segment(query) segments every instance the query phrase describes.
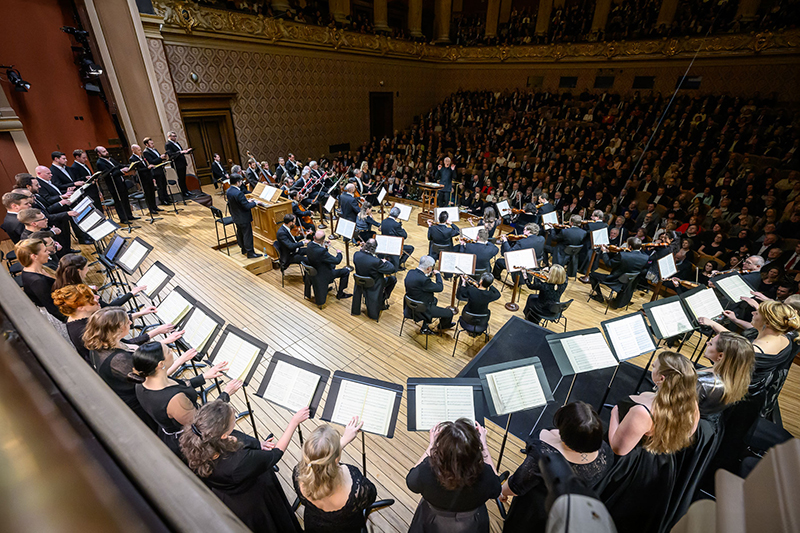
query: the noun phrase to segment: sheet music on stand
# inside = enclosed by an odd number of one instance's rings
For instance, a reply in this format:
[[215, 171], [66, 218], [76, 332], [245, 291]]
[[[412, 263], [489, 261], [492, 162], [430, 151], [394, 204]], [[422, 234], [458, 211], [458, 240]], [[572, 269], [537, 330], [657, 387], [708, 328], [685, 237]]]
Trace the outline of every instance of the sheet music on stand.
[[377, 243], [376, 254], [381, 254], [401, 256], [403, 252], [404, 237], [402, 237], [379, 235], [376, 234], [375, 238]]
[[93, 227], [104, 220], [104, 218], [100, 212], [95, 209], [91, 209], [78, 223], [78, 227], [83, 231], [88, 233]]
[[330, 370], [314, 365], [280, 352], [276, 352], [271, 359], [256, 395], [261, 397], [268, 401], [294, 412], [306, 407], [310, 407], [310, 418], [314, 417], [330, 375]]
[[473, 227], [471, 226], [461, 228], [461, 234], [462, 236], [473, 240], [477, 240], [478, 233], [481, 229], [485, 229], [485, 225], [483, 225]]
[[679, 295], [683, 299], [695, 322], [699, 323], [699, 318], [703, 317], [709, 319], [714, 319], [723, 316], [723, 308], [714, 290], [709, 288], [700, 286]]
[[677, 268], [675, 263], [673, 254], [671, 253], [658, 259], [657, 263], [661, 280], [669, 278], [673, 276], [677, 273]]
[[194, 299], [179, 287], [175, 287], [160, 303], [157, 307], [156, 316], [164, 324], [172, 324], [177, 327], [185, 316], [189, 313], [194, 304]]
[[249, 385], [260, 361], [267, 349], [267, 344], [236, 327], [228, 324], [209, 358], [213, 365], [217, 361], [227, 361], [228, 369], [224, 374], [231, 379], [243, 381], [245, 385]]
[[341, 371], [335, 371], [321, 420], [343, 425], [347, 425], [353, 417], [358, 417], [364, 424], [361, 431], [377, 434], [389, 438], [393, 437], [403, 391], [403, 385], [391, 383]]
[[72, 209], [73, 211], [82, 212], [88, 208], [94, 207], [93, 201], [91, 197], [84, 196], [82, 200]]
[[329, 196], [324, 205], [324, 209], [328, 212], [330, 213], [333, 209], [336, 201], [336, 198], [332, 196]]
[[144, 293], [149, 299], [153, 300], [156, 295], [160, 292], [175, 275], [171, 270], [163, 265], [160, 261], [155, 261], [136, 283], [136, 286], [148, 286]]
[[582, 330], [559, 334], [546, 335], [546, 339], [551, 348], [562, 375], [577, 374], [617, 366], [618, 361], [602, 334], [598, 328], [589, 328]]
[[690, 331], [695, 330], [692, 322], [686, 312], [679, 296], [673, 296], [668, 298], [657, 300], [653, 302], [648, 302], [643, 304], [643, 308], [649, 321], [654, 334], [658, 340], [674, 337]]
[[459, 217], [460, 215], [459, 208], [455, 206], [451, 207], [438, 207], [434, 209], [434, 221], [437, 222], [439, 221], [439, 216], [441, 212], [448, 212], [448, 224], [457, 222], [461, 219]]
[[531, 270], [538, 268], [538, 263], [534, 248], [526, 248], [528, 249], [514, 250], [509, 251], [504, 254], [507, 269], [509, 273], [518, 272], [522, 270], [522, 269]]
[[624, 361], [655, 350], [656, 346], [643, 314], [639, 312], [631, 313], [631, 314], [601, 322], [602, 327], [609, 342], [610, 347], [619, 361]]
[[147, 243], [142, 239], [138, 237], [129, 243], [121, 254], [117, 257], [116, 262], [128, 275], [132, 275], [136, 271], [147, 256], [153, 250], [153, 246]]
[[393, 207], [397, 207], [400, 211], [398, 218], [404, 221], [409, 221], [413, 207], [409, 205], [399, 203], [395, 203]]
[[496, 204], [499, 214], [501, 218], [512, 214], [511, 208], [507, 200], [502, 200]]
[[352, 240], [356, 225], [355, 223], [341, 217], [337, 219], [337, 223], [335, 233], [340, 236]]
[[258, 197], [268, 202], [273, 203], [277, 202], [281, 194], [281, 189], [268, 185], [264, 184], [263, 192], [262, 190]]
[[474, 274], [477, 257], [473, 254], [442, 251], [440, 253], [438, 270], [443, 273], [456, 274], [465, 274], [470, 275]]
[[475, 378], [408, 378], [406, 386], [407, 390], [407, 431], [427, 431], [443, 422], [452, 421], [464, 418], [483, 424], [482, 402], [483, 396], [481, 380]]
[[106, 219], [98, 224], [93, 228], [86, 233], [95, 241], [99, 241], [114, 232], [121, 227], [111, 220]]
[[592, 247], [595, 247], [603, 245], [610, 245], [609, 239], [608, 228], [604, 227], [592, 231], [591, 234], [592, 243]]
[[384, 203], [383, 202], [383, 201], [387, 194], [387, 191], [385, 187], [382, 187], [380, 192], [378, 194], [377, 198], [378, 204]]
[[552, 224], [550, 225], [558, 224], [557, 211], [546, 213], [542, 215], [542, 221], [543, 225]]
[[68, 205], [72, 205], [82, 197], [84, 196], [84, 192], [83, 188], [78, 188], [73, 192], [67, 200], [68, 204]]
[[97, 211], [93, 205], [90, 200], [89, 205], [83, 206], [84, 207], [79, 206], [74, 209], [72, 209], [78, 213], [76, 216], [72, 217], [75, 223], [79, 225], [81, 221], [92, 212]]
[[220, 332], [226, 320], [214, 313], [206, 306], [195, 300], [193, 308], [189, 312], [182, 328], [185, 332], [180, 341], [192, 348], [202, 355], [206, 354], [207, 349]]
[[745, 281], [739, 273], [735, 272], [712, 278], [713, 283], [725, 296], [729, 301], [736, 303], [740, 302], [742, 296], [750, 298], [754, 289]]
[[484, 394], [491, 416], [499, 416], [544, 406], [553, 399], [553, 394], [546, 377], [542, 363], [538, 357], [533, 357], [482, 367], [478, 369], [480, 379], [483, 384]]

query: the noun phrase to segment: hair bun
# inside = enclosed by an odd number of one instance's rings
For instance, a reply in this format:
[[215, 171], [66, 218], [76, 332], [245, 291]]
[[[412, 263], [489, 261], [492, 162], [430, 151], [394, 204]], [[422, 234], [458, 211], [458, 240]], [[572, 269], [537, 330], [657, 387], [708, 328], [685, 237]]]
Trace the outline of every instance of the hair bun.
[[145, 378], [134, 370], [134, 371], [128, 373], [127, 377], [129, 380], [134, 382], [140, 384], [145, 382]]

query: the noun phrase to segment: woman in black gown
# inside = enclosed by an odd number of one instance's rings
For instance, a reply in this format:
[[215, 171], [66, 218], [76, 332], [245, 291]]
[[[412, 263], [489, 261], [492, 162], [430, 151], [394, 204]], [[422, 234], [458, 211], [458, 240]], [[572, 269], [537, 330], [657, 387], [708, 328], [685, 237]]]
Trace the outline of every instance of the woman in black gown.
[[356, 466], [340, 463], [342, 449], [355, 439], [363, 423], [354, 418], [347, 426], [342, 437], [332, 426], [325, 425], [317, 427], [304, 444], [302, 459], [293, 472], [293, 484], [296, 492], [304, 507], [304, 525], [306, 533], [359, 533], [365, 523], [363, 511], [375, 502], [377, 494], [376, 486], [364, 476]]
[[577, 476], [590, 488], [598, 483], [613, 464], [613, 454], [608, 443], [603, 440], [603, 426], [597, 414], [589, 405], [582, 402], [572, 402], [558, 409], [553, 418], [556, 429], [541, 431], [538, 439], [533, 439], [528, 442], [525, 452], [527, 457], [504, 486], [501, 497], [502, 502], [511, 496], [513, 500], [504, 523], [503, 531], [524, 533], [545, 531], [548, 517], [545, 506], [548, 491], [539, 469], [539, 459], [545, 455], [560, 454], [567, 460]]
[[671, 500], [680, 467], [676, 453], [692, 445], [694, 435], [699, 423], [699, 413], [696, 388], [697, 376], [693, 366], [687, 358], [674, 352], [664, 351], [659, 354], [652, 365], [652, 377], [658, 392], [647, 392], [621, 400], [612, 410], [608, 433], [610, 446], [618, 457], [610, 471], [595, 488], [613, 518], [619, 533], [658, 533], [665, 530], [664, 525], [670, 513]]
[[53, 285], [55, 281], [51, 271], [45, 267], [50, 258], [46, 247], [43, 241], [38, 239], [26, 239], [18, 242], [15, 246], [15, 253], [23, 269], [20, 275], [23, 291], [48, 319], [60, 333], [66, 333], [66, 329], [62, 324], [66, 321], [66, 317], [62, 314], [54, 303], [51, 296]]
[[[78, 254], [66, 254], [60, 260], [55, 275], [56, 280], [53, 286], [54, 291], [66, 286], [86, 283], [85, 279], [89, 269], [89, 263], [85, 256]], [[130, 292], [124, 294], [110, 302], [106, 302], [101, 298], [99, 302], [101, 307], [121, 307], [130, 301], [133, 297], [146, 289], [146, 286], [137, 286], [132, 288]]]
[[529, 289], [537, 290], [539, 294], [530, 294], [527, 299], [524, 311], [524, 315], [526, 319], [536, 324], [540, 322], [542, 316], [546, 316], [550, 314], [550, 306], [555, 303], [558, 303], [567, 286], [567, 280], [566, 271], [563, 266], [555, 264], [550, 268], [546, 281], [536, 276], [529, 277], [526, 271], [522, 272], [523, 279]]
[[272, 443], [272, 438], [262, 442], [236, 430], [235, 409], [228, 403], [217, 400], [203, 406], [194, 413], [193, 422], [185, 426], [179, 440], [182, 452], [189, 466], [231, 510], [248, 527], [255, 533], [288, 533], [301, 531], [299, 524], [272, 468], [279, 462], [295, 431], [302, 422], [308, 419], [309, 409], [305, 408], [297, 412], [291, 419], [287, 428], [277, 443]]
[[[175, 360], [171, 348], [159, 342], [148, 342], [137, 349], [133, 355], [133, 371], [128, 378], [135, 383], [136, 396], [143, 409], [159, 426], [158, 436], [176, 455], [181, 456], [179, 441], [179, 437], [186, 425], [191, 423], [198, 405], [198, 394], [196, 388], [205, 384], [207, 380], [218, 379], [227, 368], [227, 362], [220, 362], [199, 375], [192, 378], [188, 381], [172, 378], [166, 370], [173, 366]], [[231, 380], [220, 394], [219, 399], [228, 402], [231, 395], [241, 388], [242, 382], [238, 380]], [[183, 354], [184, 360], [194, 358], [197, 354], [196, 350], [191, 349]]]

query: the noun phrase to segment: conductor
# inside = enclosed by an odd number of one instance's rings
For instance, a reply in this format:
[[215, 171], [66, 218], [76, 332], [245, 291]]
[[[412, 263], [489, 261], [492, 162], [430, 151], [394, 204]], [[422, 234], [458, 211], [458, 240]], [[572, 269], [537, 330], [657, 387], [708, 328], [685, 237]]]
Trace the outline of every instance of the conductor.
[[241, 253], [251, 259], [262, 257], [262, 254], [255, 253], [253, 244], [252, 215], [250, 210], [259, 205], [266, 205], [259, 201], [252, 201], [248, 200], [245, 194], [240, 188], [243, 180], [241, 174], [232, 174], [230, 177], [230, 187], [226, 192], [228, 204], [233, 221], [236, 227], [236, 234], [237, 242], [241, 249]]

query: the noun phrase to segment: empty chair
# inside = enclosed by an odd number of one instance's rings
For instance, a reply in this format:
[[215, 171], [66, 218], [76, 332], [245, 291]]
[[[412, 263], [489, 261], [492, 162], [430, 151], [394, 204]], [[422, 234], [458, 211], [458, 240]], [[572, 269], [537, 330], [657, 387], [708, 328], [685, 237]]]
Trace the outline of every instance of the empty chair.
[[[599, 284], [608, 287], [611, 291], [609, 295], [605, 297], [606, 307], [605, 314], [607, 314], [611, 301], [627, 291], [633, 291], [633, 285], [640, 274], [639, 272], [630, 272], [622, 274], [613, 284], [607, 284], [601, 281]], [[591, 291], [588, 301], [593, 297], [594, 293]], [[625, 307], [626, 311], [630, 302], [629, 298]]]
[[[217, 240], [217, 248], [219, 249], [224, 246], [227, 254], [230, 256], [229, 247], [232, 243], [228, 241], [227, 228], [229, 225], [233, 225], [233, 220], [231, 216], [224, 217], [222, 212], [218, 208], [211, 206], [210, 209], [215, 221], [215, 228]], [[220, 239], [219, 230], [221, 224], [223, 231], [223, 240]]]

